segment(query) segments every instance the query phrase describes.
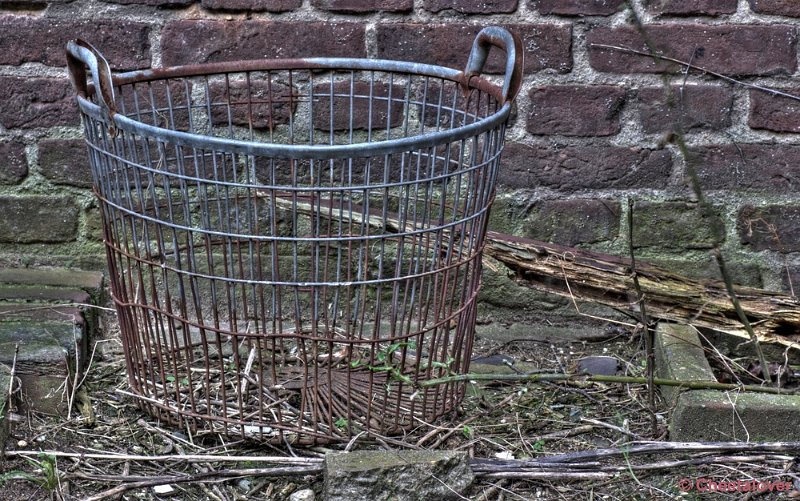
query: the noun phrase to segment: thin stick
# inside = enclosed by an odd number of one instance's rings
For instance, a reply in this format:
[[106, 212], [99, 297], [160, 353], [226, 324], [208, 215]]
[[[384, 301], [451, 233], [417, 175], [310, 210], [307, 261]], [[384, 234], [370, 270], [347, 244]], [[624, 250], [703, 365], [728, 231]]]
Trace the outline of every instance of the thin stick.
[[[739, 319], [750, 338], [762, 369], [762, 375], [765, 382], [769, 383], [771, 379], [769, 372], [768, 364], [764, 355], [758, 338], [741, 306], [733, 287], [732, 280], [728, 272], [721, 251], [721, 244], [724, 239], [724, 229], [716, 216], [713, 206], [706, 198], [702, 189], [697, 172], [690, 156], [683, 132], [678, 122], [673, 139], [685, 161], [686, 172], [692, 189], [698, 202], [701, 212], [708, 220], [711, 226], [713, 242], [713, 253], [733, 307]], [[655, 46], [637, 12], [629, 0], [627, 2], [633, 22], [647, 45], [648, 52], [642, 54], [653, 58], [656, 62], [667, 59], [656, 52]], [[666, 75], [662, 74], [662, 79], [668, 103], [672, 100], [672, 88]], [[708, 72], [709, 74], [734, 81], [719, 74]], [[779, 378], [776, 382], [777, 387], [780, 383]]]
[[[556, 373], [516, 374], [481, 374], [467, 373], [417, 382], [417, 386], [423, 388], [455, 382], [472, 381], [536, 382], [545, 381], [575, 381], [632, 384], [648, 384], [648, 379], [644, 377], [605, 375], [566, 374]], [[728, 383], [720, 383], [712, 381], [688, 381], [659, 378], [653, 378], [653, 384], [661, 386], [672, 386], [683, 387], [687, 389], [709, 389], [787, 395], [795, 395], [800, 394], [800, 390], [789, 390], [784, 388]]]
[[[285, 476], [314, 475], [322, 473], [322, 466], [312, 467], [296, 467], [291, 467], [241, 469], [223, 470], [201, 473], [193, 475], [178, 475], [154, 477], [149, 479], [125, 483], [92, 496], [88, 497], [83, 501], [101, 501], [108, 497], [114, 496], [130, 490], [161, 485], [180, 483], [203, 482], [232, 478], [262, 476], [278, 477]], [[89, 480], [111, 482], [119, 482], [126, 477], [101, 475], [89, 475], [81, 473], [76, 473], [69, 476]]]
[[36, 456], [43, 454], [48, 456], [84, 459], [95, 459], [119, 461], [164, 462], [249, 462], [306, 465], [317, 465], [322, 463], [323, 459], [319, 458], [288, 457], [278, 456], [242, 456], [220, 455], [157, 455], [151, 456], [143, 455], [88, 453], [79, 453], [56, 451], [14, 450], [5, 452], [5, 457], [26, 456]]
[[633, 237], [633, 220], [634, 202], [633, 198], [628, 198], [628, 210], [627, 214], [628, 230], [628, 243], [631, 267], [631, 272], [635, 291], [637, 296], [637, 303], [639, 307], [640, 319], [644, 330], [644, 334], [646, 357], [646, 375], [648, 382], [647, 386], [648, 406], [651, 423], [651, 432], [654, 439], [658, 436], [658, 424], [656, 416], [655, 395], [655, 385], [653, 384], [655, 360], [654, 349], [654, 333], [650, 321], [647, 314], [645, 298], [640, 284], [636, 266]]
[[630, 48], [612, 45], [592, 43], [590, 47], [602, 48], [649, 57], [675, 63], [684, 66], [689, 69], [693, 69], [740, 86], [751, 88], [770, 94], [787, 98], [798, 101], [800, 101], [800, 96], [795, 95], [776, 89], [766, 87], [756, 84], [741, 81], [720, 73], [715, 72], [689, 62], [662, 55], [655, 55], [651, 53]]

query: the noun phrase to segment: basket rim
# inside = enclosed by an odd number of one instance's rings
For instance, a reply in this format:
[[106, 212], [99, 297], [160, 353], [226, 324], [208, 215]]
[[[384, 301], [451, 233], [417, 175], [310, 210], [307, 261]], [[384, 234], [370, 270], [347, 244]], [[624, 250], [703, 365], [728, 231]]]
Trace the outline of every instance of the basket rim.
[[[165, 139], [177, 145], [223, 152], [286, 159], [312, 159], [357, 158], [379, 156], [437, 146], [469, 138], [501, 126], [507, 121], [511, 111], [512, 101], [507, 101], [494, 113], [473, 123], [450, 129], [431, 132], [415, 136], [365, 143], [335, 145], [279, 144], [217, 137], [175, 130], [146, 124], [118, 113], [111, 116], [99, 105], [81, 95], [77, 95], [77, 99], [80, 110], [93, 119], [123, 131], [157, 139]], [[117, 74], [112, 77], [114, 86], [173, 78], [206, 76], [234, 72], [317, 69], [322, 70], [362, 70], [387, 71], [417, 76], [430, 76], [464, 84], [464, 72], [441, 66], [394, 60], [347, 58], [304, 58], [300, 59], [270, 59], [221, 62], [175, 66], [166, 68], [141, 70]], [[476, 89], [489, 93], [500, 102], [502, 91], [501, 87], [478, 75], [470, 77], [467, 83], [469, 89]]]

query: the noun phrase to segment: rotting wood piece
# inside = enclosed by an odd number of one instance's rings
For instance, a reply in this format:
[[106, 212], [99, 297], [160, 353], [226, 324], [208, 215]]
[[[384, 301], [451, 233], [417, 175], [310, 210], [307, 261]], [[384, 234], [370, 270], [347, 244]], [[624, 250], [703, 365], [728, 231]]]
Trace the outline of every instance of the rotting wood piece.
[[[622, 310], [638, 311], [637, 300], [634, 292], [633, 273], [629, 259], [621, 257], [496, 233], [488, 232], [483, 259], [492, 258], [507, 266], [518, 283], [544, 291], [581, 300], [598, 303]], [[722, 281], [714, 280], [695, 280], [654, 265], [637, 260], [636, 271], [650, 317], [715, 329], [747, 338]], [[800, 348], [800, 303], [796, 298], [782, 293], [744, 286], [734, 286], [735, 291], [744, 311], [761, 341]]]

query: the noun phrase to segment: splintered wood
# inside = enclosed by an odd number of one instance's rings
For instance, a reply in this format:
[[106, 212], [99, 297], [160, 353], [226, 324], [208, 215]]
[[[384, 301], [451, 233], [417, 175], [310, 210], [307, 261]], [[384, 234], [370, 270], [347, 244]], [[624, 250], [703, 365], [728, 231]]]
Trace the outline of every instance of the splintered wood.
[[[534, 288], [583, 301], [589, 301], [624, 310], [637, 311], [638, 307], [633, 281], [630, 259], [491, 232], [487, 235], [484, 257], [497, 260], [509, 268], [517, 282]], [[723, 282], [715, 280], [695, 280], [637, 260], [636, 272], [647, 308], [648, 315], [657, 319], [685, 323], [732, 333], [747, 339]], [[796, 298], [780, 293], [750, 287], [734, 286], [735, 291], [744, 311], [761, 341], [800, 348], [800, 304]]]

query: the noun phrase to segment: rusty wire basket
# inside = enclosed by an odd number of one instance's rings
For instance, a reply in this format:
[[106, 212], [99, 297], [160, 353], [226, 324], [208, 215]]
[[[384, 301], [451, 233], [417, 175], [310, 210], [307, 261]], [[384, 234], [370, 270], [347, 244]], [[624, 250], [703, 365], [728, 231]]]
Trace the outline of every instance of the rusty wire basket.
[[[312, 443], [346, 439], [360, 432], [391, 436], [437, 418], [460, 402], [466, 386], [457, 382], [422, 388], [420, 382], [468, 371], [473, 338], [483, 242], [506, 125], [521, 79], [522, 57], [520, 41], [503, 29], [490, 27], [478, 34], [464, 72], [436, 66], [384, 60], [326, 59], [265, 60], [185, 66], [112, 75], [104, 57], [87, 42], [68, 43], [69, 69], [83, 121], [96, 196], [100, 202], [112, 292], [119, 318], [130, 386], [140, 405], [152, 415], [197, 433], [219, 433], [278, 443]], [[505, 78], [500, 86], [480, 76], [491, 45], [506, 50]]]

